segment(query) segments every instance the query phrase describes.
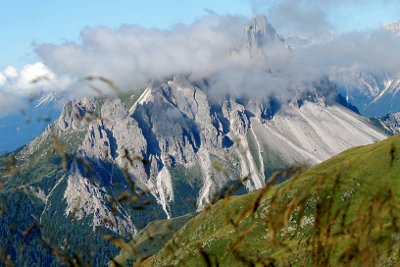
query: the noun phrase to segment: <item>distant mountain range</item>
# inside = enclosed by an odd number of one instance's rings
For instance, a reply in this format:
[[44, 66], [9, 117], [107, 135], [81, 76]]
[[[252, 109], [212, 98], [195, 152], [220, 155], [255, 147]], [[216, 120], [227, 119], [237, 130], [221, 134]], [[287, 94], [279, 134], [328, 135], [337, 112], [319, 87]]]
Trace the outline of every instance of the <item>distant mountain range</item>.
[[[353, 71], [348, 70], [340, 71], [335, 70], [330, 74], [332, 80], [339, 81], [337, 91], [345, 97], [348, 102], [357, 107], [361, 114], [367, 117], [383, 117], [390, 113], [395, 113], [400, 111], [400, 79], [385, 73], [380, 73]], [[294, 34], [291, 34], [286, 40], [289, 46], [293, 49], [305, 49], [317, 45], [331, 42], [335, 37], [331, 35], [326, 35], [310, 38]], [[400, 22], [395, 22], [384, 26], [380, 31], [386, 31], [392, 34], [396, 37], [400, 37]]]
[[26, 99], [26, 106], [18, 112], [2, 116], [0, 116], [0, 156], [23, 146], [34, 139], [42, 133], [48, 125], [54, 122], [59, 117], [63, 101], [62, 97], [53, 92], [48, 93], [44, 93], [33, 99]]

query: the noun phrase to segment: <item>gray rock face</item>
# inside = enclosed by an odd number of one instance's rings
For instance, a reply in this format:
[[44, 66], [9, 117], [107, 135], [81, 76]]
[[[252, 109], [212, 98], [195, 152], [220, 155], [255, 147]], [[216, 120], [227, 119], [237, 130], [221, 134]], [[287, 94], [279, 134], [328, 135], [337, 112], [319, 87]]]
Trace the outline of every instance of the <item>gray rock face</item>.
[[[26, 148], [17, 156], [21, 160], [29, 156], [42, 147], [52, 145], [56, 141], [64, 141], [68, 147], [71, 147], [72, 153], [76, 153], [76, 148], [81, 144], [76, 144], [76, 141], [72, 140], [77, 138], [75, 135], [86, 131], [90, 121], [95, 117], [95, 110], [99, 102], [93, 98], [85, 97], [79, 100], [70, 100], [65, 103], [58, 119], [51, 125], [49, 125], [43, 133], [27, 145]], [[71, 153], [71, 151], [64, 150], [67, 153]]]
[[284, 39], [280, 37], [274, 27], [268, 22], [267, 18], [263, 15], [257, 15], [252, 17], [249, 22], [245, 25], [244, 32], [244, 36], [246, 41], [245, 46], [250, 49], [259, 48], [269, 44], [276, 43], [284, 44]]
[[[222, 187], [226, 179], [218, 178], [218, 174], [212, 171], [210, 153], [218, 157], [224, 157], [228, 151], [224, 144], [230, 140], [226, 135], [222, 126], [222, 122], [213, 114], [206, 95], [202, 90], [193, 85], [183, 76], [179, 75], [168, 81], [162, 83], [156, 82], [151, 83], [137, 102], [130, 110], [133, 117], [139, 124], [148, 141], [147, 157], [152, 161], [156, 160], [158, 169], [150, 169], [150, 177], [156, 177], [155, 183], [158, 192], [162, 192], [158, 175], [169, 177], [166, 171], [166, 167], [173, 167], [177, 165], [181, 165], [189, 167], [199, 162], [204, 181], [198, 201], [198, 209], [207, 204], [207, 200], [212, 199], [212, 194]], [[168, 183], [167, 188], [173, 188]], [[164, 200], [159, 202], [165, 205]]]
[[389, 114], [380, 119], [379, 120], [379, 121], [384, 128], [390, 133], [394, 135], [400, 133], [400, 112], [393, 114]]
[[70, 216], [75, 220], [79, 221], [86, 217], [91, 217], [93, 231], [95, 231], [97, 227], [103, 227], [123, 236], [131, 236], [136, 233], [136, 229], [129, 215], [119, 205], [113, 209], [112, 206], [112, 197], [107, 193], [107, 189], [91, 181], [90, 177], [86, 177], [80, 170], [81, 166], [75, 161], [71, 168], [71, 173], [67, 178], [67, 186], [64, 192], [64, 198], [67, 204], [65, 215]]
[[[199, 187], [191, 187], [192, 200], [196, 202], [196, 210], [202, 210], [210, 201], [229, 181], [244, 179], [244, 187], [249, 191], [261, 188], [265, 182], [265, 173], [276, 167], [268, 164], [270, 159], [278, 159], [287, 164], [308, 160], [312, 164], [322, 161], [349, 147], [373, 142], [386, 137], [369, 126], [367, 121], [343, 108], [334, 105], [329, 109], [322, 98], [314, 95], [300, 105], [296, 101], [291, 105], [280, 106], [277, 100], [269, 98], [257, 100], [240, 100], [228, 97], [215, 101], [211, 105], [206, 93], [183, 75], [178, 75], [169, 80], [152, 82], [135, 104], [128, 110], [118, 98], [107, 98], [100, 108], [100, 116], [88, 122], [83, 140], [76, 152], [72, 166], [76, 166], [82, 162], [90, 162], [98, 180], [92, 181], [86, 172], [75, 168], [66, 177], [68, 185], [64, 198], [68, 204], [66, 214], [78, 206], [79, 215], [93, 216], [93, 226], [97, 226], [101, 216], [108, 217], [115, 183], [124, 179], [114, 175], [107, 166], [112, 165], [124, 171], [140, 190], [148, 192], [152, 195], [167, 217], [176, 216], [176, 207], [184, 205], [176, 199], [183, 192], [177, 191], [177, 178], [171, 173], [178, 165], [190, 170], [193, 166], [199, 166], [200, 174]], [[79, 101], [68, 102], [61, 117], [55, 124], [63, 131], [76, 127], [82, 120], [70, 113], [82, 114], [86, 109]], [[115, 225], [135, 226], [135, 219], [124, 213], [122, 207], [118, 206], [121, 211], [106, 228], [115, 231]], [[85, 197], [85, 205], [77, 205], [74, 192]], [[340, 125], [335, 128], [325, 124], [324, 120], [333, 120]]]
[[88, 98], [85, 97], [78, 101], [76, 100], [71, 100], [65, 103], [61, 114], [55, 125], [62, 131], [78, 129], [80, 127], [84, 124], [84, 120], [91, 116], [94, 112], [96, 107], [96, 103], [94, 99]]

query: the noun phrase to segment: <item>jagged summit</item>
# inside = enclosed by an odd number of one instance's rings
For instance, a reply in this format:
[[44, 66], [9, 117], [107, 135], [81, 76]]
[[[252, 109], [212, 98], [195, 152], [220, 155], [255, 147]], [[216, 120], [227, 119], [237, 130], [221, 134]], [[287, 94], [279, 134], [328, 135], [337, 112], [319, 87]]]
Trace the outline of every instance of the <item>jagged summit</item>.
[[284, 40], [278, 34], [275, 28], [270, 24], [265, 15], [256, 15], [251, 18], [247, 23], [244, 28], [245, 46], [250, 49], [263, 47], [267, 44], [272, 43], [284, 43]]

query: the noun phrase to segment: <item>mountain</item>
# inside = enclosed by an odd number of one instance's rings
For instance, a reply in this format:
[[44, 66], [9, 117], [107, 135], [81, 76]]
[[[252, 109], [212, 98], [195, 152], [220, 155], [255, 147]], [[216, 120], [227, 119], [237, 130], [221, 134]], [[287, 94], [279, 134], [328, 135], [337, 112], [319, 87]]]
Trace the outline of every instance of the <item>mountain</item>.
[[333, 36], [329, 34], [325, 34], [317, 36], [307, 37], [297, 33], [291, 32], [293, 33], [289, 33], [285, 36], [285, 40], [290, 47], [291, 48], [295, 50], [309, 48], [313, 46], [322, 44], [326, 43], [330, 41], [334, 38]]
[[[351, 147], [377, 142], [388, 137], [367, 119], [352, 111], [345, 98], [339, 98], [334, 85], [325, 80], [288, 88], [290, 98], [273, 95], [251, 97], [230, 95], [214, 96], [208, 77], [195, 79], [189, 75], [178, 74], [168, 78], [154, 80], [141, 93], [95, 98], [86, 97], [66, 102], [58, 119], [33, 141], [19, 150], [0, 158], [1, 186], [0, 196], [5, 204], [0, 211], [8, 216], [0, 218], [4, 233], [0, 237], [0, 245], [17, 265], [28, 264], [26, 259], [18, 251], [30, 252], [41, 265], [57, 265], [59, 261], [96, 265], [104, 265], [119, 249], [111, 244], [121, 245], [120, 237], [126, 241], [134, 237], [150, 222], [180, 216], [191, 212], [203, 210], [230, 185], [243, 185], [237, 194], [258, 190], [266, 186], [265, 178], [276, 170], [300, 162], [315, 165]], [[257, 16], [245, 26], [247, 49], [268, 48], [269, 40], [288, 49], [264, 17]], [[18, 213], [20, 224], [14, 224], [15, 213]]]
[[142, 261], [160, 251], [163, 247], [174, 235], [181, 228], [191, 219], [197, 214], [193, 213], [190, 213], [183, 216], [152, 222], [139, 232], [137, 234], [129, 243], [123, 245], [124, 249], [116, 258], [109, 263], [109, 265], [118, 265], [131, 266], [135, 263]]
[[23, 146], [34, 139], [45, 130], [48, 124], [54, 122], [60, 114], [60, 105], [61, 107], [60, 98], [53, 93], [43, 93], [36, 97], [26, 100], [26, 107], [18, 112], [2, 116], [0, 116], [0, 155], [10, 152]]
[[392, 135], [394, 135], [400, 133], [400, 113], [396, 113], [394, 114], [389, 114], [381, 118], [372, 118], [372, 120], [374, 120], [376, 124], [380, 125], [388, 133]]
[[[347, 85], [338, 88], [339, 92], [347, 97], [348, 101], [355, 105], [363, 115], [370, 117], [376, 116], [377, 117], [384, 116], [390, 113], [395, 113], [400, 111], [400, 81], [396, 76], [385, 73], [361, 72], [348, 71], [343, 73], [336, 73], [332, 74], [335, 79], [342, 81], [342, 83]], [[385, 25], [381, 30], [386, 31], [393, 35], [397, 39], [400, 35], [400, 22], [395, 22], [390, 24]]]
[[332, 74], [334, 79], [343, 81], [346, 86], [338, 86], [338, 92], [347, 97], [347, 100], [358, 108], [361, 114], [369, 117], [378, 116], [384, 116], [389, 113], [395, 113], [400, 111], [400, 80], [391, 77], [387, 75], [380, 75], [364, 72], [350, 72]]
[[396, 211], [400, 202], [399, 187], [399, 177], [400, 163], [399, 158], [400, 136], [398, 135], [379, 143], [350, 149], [304, 172], [299, 168], [292, 169], [292, 179], [280, 185], [268, 186], [258, 191], [241, 196], [227, 197], [201, 213], [184, 225], [157, 253], [141, 262], [139, 266], [269, 266], [306, 266], [310, 265], [321, 266], [345, 265], [354, 266], [397, 266], [400, 260], [397, 254], [399, 246], [393, 239], [399, 236], [400, 221]]
[[263, 47], [273, 44], [282, 44], [285, 42], [283, 38], [279, 36], [276, 30], [269, 22], [265, 16], [261, 15], [257, 15], [252, 17], [244, 27], [245, 45], [246, 48], [251, 49]]
[[[372, 117], [381, 117], [391, 113], [395, 113], [400, 111], [400, 81], [396, 76], [385, 73], [375, 73], [371, 71], [337, 70], [332, 70], [329, 75], [331, 80], [337, 83], [337, 89], [338, 93], [345, 97], [347, 101], [356, 107], [363, 116]], [[314, 46], [323, 45], [335, 39], [330, 35], [326, 35], [310, 37], [306, 37], [293, 33], [286, 36], [286, 42], [291, 49], [298, 50], [310, 48]], [[387, 31], [397, 37], [399, 37], [399, 31], [400, 25], [397, 21], [396, 23], [388, 24], [383, 27], [382, 31]]]

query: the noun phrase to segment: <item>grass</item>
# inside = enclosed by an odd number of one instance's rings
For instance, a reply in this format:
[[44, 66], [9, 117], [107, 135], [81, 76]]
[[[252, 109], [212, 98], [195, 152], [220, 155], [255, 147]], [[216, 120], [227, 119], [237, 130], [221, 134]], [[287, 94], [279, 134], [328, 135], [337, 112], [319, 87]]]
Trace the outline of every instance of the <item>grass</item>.
[[172, 218], [173, 219], [155, 221], [151, 223], [143, 229], [130, 241], [126, 247], [114, 260], [109, 263], [109, 266], [129, 266], [133, 264], [133, 262], [140, 262], [150, 256], [153, 255], [163, 248], [166, 242], [171, 239], [174, 234], [188, 221], [195, 216], [195, 213], [190, 213], [183, 216]]
[[264, 189], [246, 195], [227, 197], [189, 221], [160, 251], [140, 264], [140, 266], [294, 266], [378, 266], [398, 266], [399, 262], [400, 215], [398, 211], [400, 207], [400, 135], [375, 144], [351, 149], [303, 173], [301, 167], [291, 169], [292, 179], [277, 186], [268, 185]]

